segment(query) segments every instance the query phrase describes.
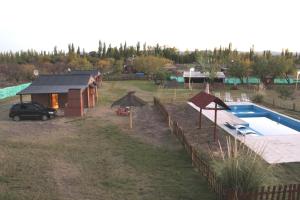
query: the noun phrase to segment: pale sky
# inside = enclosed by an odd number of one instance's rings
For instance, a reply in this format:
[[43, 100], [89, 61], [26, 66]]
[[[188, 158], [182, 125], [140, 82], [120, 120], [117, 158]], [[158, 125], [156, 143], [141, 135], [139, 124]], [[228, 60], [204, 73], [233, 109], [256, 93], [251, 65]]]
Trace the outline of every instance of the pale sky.
[[135, 45], [139, 40], [142, 44], [145, 42], [150, 45], [160, 44], [178, 48], [182, 50], [191, 49], [212, 49], [221, 45], [226, 47], [231, 41], [234, 48], [243, 51], [248, 51], [253, 44], [256, 51], [266, 50], [279, 51], [283, 48], [287, 48], [293, 51], [300, 51], [300, 16], [299, 12], [300, 0], [168, 0], [50, 0], [0, 0], [0, 51], [36, 49], [37, 50], [53, 50], [54, 45], [61, 49], [67, 49], [68, 43], [73, 43], [88, 51], [97, 50], [99, 40], [119, 46], [120, 42], [127, 41], [127, 45]]

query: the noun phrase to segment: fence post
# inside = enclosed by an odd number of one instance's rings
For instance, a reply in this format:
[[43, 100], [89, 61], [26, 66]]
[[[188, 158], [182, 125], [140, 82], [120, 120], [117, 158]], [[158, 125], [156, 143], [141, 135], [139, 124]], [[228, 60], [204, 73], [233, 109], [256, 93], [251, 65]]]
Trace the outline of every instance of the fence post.
[[194, 150], [191, 146], [191, 152], [192, 162], [192, 166], [195, 167], [194, 164]]
[[293, 106], [293, 111], [296, 111], [296, 105], [294, 101]]

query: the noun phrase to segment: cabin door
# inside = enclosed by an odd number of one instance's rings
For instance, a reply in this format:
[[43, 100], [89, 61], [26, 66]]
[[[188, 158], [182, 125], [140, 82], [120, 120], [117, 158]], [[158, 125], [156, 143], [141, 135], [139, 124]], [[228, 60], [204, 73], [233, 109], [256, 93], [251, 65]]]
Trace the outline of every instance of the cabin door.
[[58, 109], [59, 107], [58, 98], [58, 94], [51, 94], [51, 108]]

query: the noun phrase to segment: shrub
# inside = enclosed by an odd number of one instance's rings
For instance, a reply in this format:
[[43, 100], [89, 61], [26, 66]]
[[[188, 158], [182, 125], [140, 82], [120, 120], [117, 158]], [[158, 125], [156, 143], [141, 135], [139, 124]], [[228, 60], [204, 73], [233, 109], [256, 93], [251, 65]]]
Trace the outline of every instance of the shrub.
[[236, 192], [239, 191], [244, 192], [248, 191], [252, 191], [263, 185], [267, 183], [271, 180], [272, 176], [272, 170], [271, 166], [268, 166], [259, 156], [263, 153], [262, 149], [255, 153], [240, 143], [235, 139], [232, 143], [230, 139], [227, 139], [227, 150], [223, 151], [221, 145], [220, 148], [223, 160], [220, 162], [215, 163], [217, 175], [220, 180], [224, 186], [228, 189]]
[[252, 101], [256, 103], [261, 103], [263, 100], [263, 95], [261, 94], [257, 94], [252, 97]]
[[276, 88], [277, 93], [279, 94], [279, 98], [286, 99], [291, 98], [293, 94], [293, 91], [292, 90], [288, 88], [283, 86], [280, 86]]

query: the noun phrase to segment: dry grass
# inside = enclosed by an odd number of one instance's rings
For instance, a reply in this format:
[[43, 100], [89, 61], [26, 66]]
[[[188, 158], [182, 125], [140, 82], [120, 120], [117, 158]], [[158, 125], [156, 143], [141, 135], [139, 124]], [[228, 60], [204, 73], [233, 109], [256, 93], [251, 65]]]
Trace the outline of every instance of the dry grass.
[[[165, 126], [160, 115], [156, 115], [150, 107], [135, 110], [134, 117], [134, 130], [128, 130], [128, 119], [124, 117], [116, 117], [114, 110], [110, 109], [110, 104], [131, 90], [135, 90], [137, 95], [151, 103], [154, 95], [166, 100], [174, 99], [174, 89], [161, 89], [147, 81], [121, 81], [119, 82], [105, 82], [100, 91], [100, 101], [97, 107], [90, 111], [86, 117], [73, 119], [61, 118], [44, 122], [32, 121], [13, 122], [8, 119], [7, 112], [10, 103], [19, 100], [15, 98], [10, 101], [2, 102], [2, 109], [0, 113], [0, 199], [7, 200], [29, 200], [36, 199], [40, 200], [67, 199], [103, 199], [107, 200], [122, 199], [215, 199], [208, 189], [205, 181], [192, 169], [190, 160], [184, 151]], [[286, 164], [279, 167], [277, 177], [289, 183], [300, 180], [299, 164]], [[192, 94], [196, 94], [200, 90], [192, 90], [178, 89], [176, 96], [181, 101], [188, 99]], [[190, 127], [196, 129], [196, 120]]]
[[[101, 96], [101, 101], [97, 108], [90, 111], [86, 117], [70, 119], [66, 118], [58, 118], [44, 122], [38, 121], [30, 121], [12, 122], [7, 117], [7, 111], [2, 111], [0, 123], [0, 199], [7, 200], [30, 200], [35, 199], [42, 200], [65, 199], [69, 200], [100, 199], [110, 200], [115, 199], [192, 199], [214, 199], [214, 195], [209, 190], [205, 181], [191, 166], [190, 160], [180, 145], [168, 130], [158, 114], [153, 111], [151, 106], [141, 109], [136, 109], [134, 116], [134, 130], [128, 130], [128, 119], [124, 117], [117, 117], [114, 112], [109, 106], [114, 99], [118, 98], [129, 90], [136, 90], [137, 94], [148, 101], [152, 100], [152, 89], [156, 90], [152, 85], [145, 82], [143, 86], [132, 83], [126, 84], [117, 82], [112, 84], [104, 83], [104, 87], [100, 90]], [[147, 127], [147, 131], [143, 131], [143, 127]]]

